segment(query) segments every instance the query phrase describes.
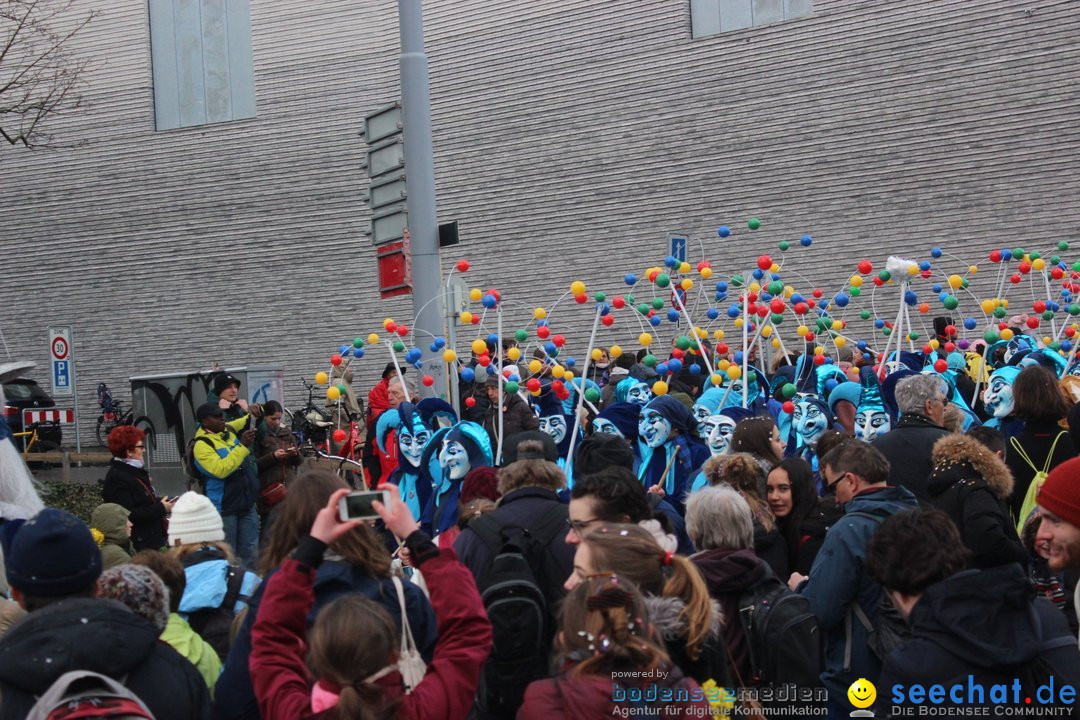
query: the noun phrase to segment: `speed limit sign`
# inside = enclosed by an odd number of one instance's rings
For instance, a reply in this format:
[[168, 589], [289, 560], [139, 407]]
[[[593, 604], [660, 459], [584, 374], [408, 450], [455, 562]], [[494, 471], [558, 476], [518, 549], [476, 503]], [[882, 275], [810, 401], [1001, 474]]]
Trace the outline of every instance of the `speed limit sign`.
[[69, 326], [54, 326], [49, 328], [49, 341], [52, 371], [52, 387], [54, 396], [72, 396], [74, 392], [75, 381], [74, 374], [74, 361], [72, 349], [71, 330]]

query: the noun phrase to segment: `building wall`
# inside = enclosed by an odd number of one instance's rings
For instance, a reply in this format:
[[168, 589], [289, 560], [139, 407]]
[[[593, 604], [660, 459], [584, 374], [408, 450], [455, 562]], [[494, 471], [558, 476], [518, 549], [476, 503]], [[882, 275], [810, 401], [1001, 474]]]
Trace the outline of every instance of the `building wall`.
[[[752, 268], [755, 257], [809, 231], [815, 245], [786, 252], [786, 267], [793, 284], [835, 292], [863, 256], [880, 263], [889, 252], [923, 258], [934, 244], [954, 254], [947, 272], [982, 260], [990, 247], [1023, 245], [1042, 249], [1076, 237], [1080, 220], [1077, 112], [1080, 18], [1070, 4], [1028, 0], [815, 0], [813, 15], [799, 20], [692, 40], [689, 0], [429, 0], [426, 5], [440, 221], [458, 220], [463, 244], [443, 253], [444, 271], [464, 256], [474, 265], [465, 282], [502, 290], [508, 310], [507, 328], [522, 326], [532, 306], [549, 304], [575, 280], [615, 293], [625, 272], [641, 272], [667, 254], [667, 233], [682, 230], [721, 274]], [[155, 132], [146, 4], [77, 0], [76, 10], [103, 9], [77, 43], [97, 65], [88, 77], [89, 109], [57, 122], [58, 134], [77, 147], [44, 151], [0, 149], [5, 191], [3, 296], [9, 299], [0, 327], [14, 356], [47, 365], [45, 327], [63, 321], [75, 327], [79, 386], [89, 392], [99, 380], [121, 387], [129, 375], [252, 363], [282, 365], [291, 393], [343, 340], [379, 329], [383, 317], [408, 318], [409, 300], [379, 301], [368, 224], [361, 116], [397, 95], [397, 17], [392, 2], [251, 3], [257, 119]], [[563, 303], [552, 320], [581, 357], [590, 311]], [[600, 339], [633, 347], [639, 328], [627, 315]], [[357, 386], [363, 393], [387, 358], [382, 353], [364, 360]], [[87, 391], [80, 410], [85, 421], [97, 414]], [[887, 288], [874, 299], [879, 309], [896, 305]], [[714, 233], [720, 223], [738, 229], [726, 242]], [[756, 234], [744, 229], [751, 215], [764, 221]]]

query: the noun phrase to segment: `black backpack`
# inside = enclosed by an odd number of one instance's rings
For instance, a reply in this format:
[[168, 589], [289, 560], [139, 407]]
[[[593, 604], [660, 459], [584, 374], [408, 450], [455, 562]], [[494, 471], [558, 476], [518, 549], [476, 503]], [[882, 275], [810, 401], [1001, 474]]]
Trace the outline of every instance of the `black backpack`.
[[182, 468], [186, 477], [188, 478], [188, 489], [197, 491], [201, 494], [205, 494], [206, 480], [204, 474], [199, 471], [194, 458], [194, 448], [197, 442], [202, 441], [208, 444], [213, 448], [213, 443], [207, 436], [193, 436], [187, 443], [182, 458]]
[[791, 591], [772, 573], [743, 592], [739, 605], [739, 619], [745, 635], [750, 655], [751, 677], [744, 679], [751, 685], [793, 683], [800, 687], [816, 687], [820, 686], [821, 658], [821, 639], [816, 617], [813, 613], [809, 600]]
[[[213, 648], [223, 662], [228, 654], [231, 630], [236, 613], [235, 609], [238, 601], [250, 602], [250, 598], [241, 593], [246, 571], [241, 565], [229, 563], [226, 572], [226, 593], [219, 607], [215, 608], [205, 608], [188, 613], [188, 622], [191, 628]], [[185, 556], [180, 561], [185, 568], [207, 561], [224, 558], [216, 549], [209, 548]]]
[[492, 552], [493, 560], [477, 584], [493, 630], [493, 648], [480, 680], [477, 696], [478, 707], [489, 715], [513, 717], [522, 702], [526, 687], [534, 680], [548, 675], [548, 660], [554, 629], [551, 610], [541, 584], [543, 555], [548, 544], [566, 529], [567, 506], [555, 502], [529, 529], [513, 525], [501, 526], [490, 514], [473, 519], [469, 526]]

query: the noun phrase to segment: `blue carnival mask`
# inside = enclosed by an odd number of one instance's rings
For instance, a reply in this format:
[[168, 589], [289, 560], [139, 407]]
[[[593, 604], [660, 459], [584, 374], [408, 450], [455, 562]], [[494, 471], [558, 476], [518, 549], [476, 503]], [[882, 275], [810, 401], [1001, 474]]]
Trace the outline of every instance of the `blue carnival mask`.
[[718, 413], [725, 391], [718, 387], [713, 387], [704, 391], [692, 407], [692, 415], [698, 424], [697, 435], [703, 440], [707, 440], [709, 429], [703, 426], [708, 418]]
[[552, 415], [550, 416], [544, 416], [539, 418], [539, 430], [551, 436], [557, 445], [565, 438], [568, 430], [565, 415]]
[[657, 448], [664, 444], [670, 436], [672, 431], [672, 423], [657, 410], [647, 409], [642, 412], [639, 422], [639, 439], [651, 448]]
[[438, 457], [439, 463], [447, 477], [452, 480], [459, 480], [465, 477], [471, 468], [471, 463], [466, 448], [458, 441], [444, 441], [443, 445]]
[[726, 415], [711, 415], [704, 422], [708, 427], [706, 442], [712, 455], [717, 456], [727, 451], [736, 425], [736, 420]]
[[594, 433], [601, 433], [614, 435], [625, 438], [623, 434], [612, 421], [605, 418], [600, 418], [598, 417], [592, 421], [592, 428]]
[[629, 387], [627, 394], [626, 401], [643, 407], [653, 398], [652, 392], [646, 383], [639, 381], [635, 381], [635, 383]]
[[860, 383], [862, 387], [858, 405], [856, 411], [854, 432], [856, 438], [865, 442], [869, 442], [880, 435], [890, 431], [892, 427], [892, 419], [885, 408], [877, 375], [871, 366], [860, 368]]
[[1012, 384], [1021, 369], [1013, 366], [1007, 366], [995, 370], [991, 375], [983, 396], [985, 411], [998, 419], [1006, 417], [1012, 413], [1014, 404], [1012, 390]]
[[399, 428], [397, 437], [399, 450], [402, 457], [406, 459], [407, 463], [415, 468], [419, 468], [424, 449], [431, 437], [431, 433], [426, 430], [416, 430], [408, 429], [403, 426]]
[[795, 432], [799, 437], [803, 446], [813, 446], [817, 439], [828, 429], [829, 419], [819, 403], [803, 396], [795, 405], [792, 419]]

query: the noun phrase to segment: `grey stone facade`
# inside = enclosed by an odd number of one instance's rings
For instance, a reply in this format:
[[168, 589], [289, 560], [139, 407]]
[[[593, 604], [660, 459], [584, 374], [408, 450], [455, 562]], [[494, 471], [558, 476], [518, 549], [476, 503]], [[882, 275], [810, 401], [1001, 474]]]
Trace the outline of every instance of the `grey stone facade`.
[[[682, 230], [703, 244], [718, 273], [751, 268], [755, 256], [810, 231], [814, 247], [789, 251], [789, 267], [835, 291], [864, 255], [881, 264], [888, 253], [925, 257], [933, 244], [983, 266], [990, 247], [1022, 245], [1041, 249], [1078, 236], [1080, 179], [1080, 16], [1075, 3], [1026, 0], [817, 0], [806, 19], [692, 39], [689, 0], [429, 0], [426, 5], [440, 221], [458, 220], [463, 244], [443, 254], [444, 270], [463, 256], [472, 261], [469, 286], [500, 288], [519, 327], [535, 304], [548, 304], [574, 280], [615, 293], [625, 272], [641, 272], [665, 256], [667, 233]], [[91, 390], [100, 380], [122, 388], [129, 375], [222, 365], [280, 364], [292, 392], [296, 376], [313, 374], [342, 340], [380, 329], [383, 317], [408, 318], [409, 300], [379, 301], [367, 224], [362, 115], [397, 95], [397, 20], [394, 2], [260, 0], [251, 7], [257, 118], [156, 133], [146, 3], [83, 2], [104, 12], [79, 38], [79, 49], [98, 64], [89, 77], [88, 110], [56, 122], [57, 135], [79, 147], [45, 151], [0, 148], [5, 194], [2, 288], [6, 308], [0, 326], [13, 355], [47, 365], [45, 326], [63, 321], [75, 327], [83, 420], [97, 417]], [[579, 358], [583, 355], [589, 312], [575, 306], [555, 319]], [[636, 348], [637, 325], [623, 315], [600, 339]], [[742, 228], [750, 215], [762, 218], [763, 229], [722, 244], [714, 230], [723, 223]], [[365, 359], [356, 388], [363, 395], [387, 358]]]

